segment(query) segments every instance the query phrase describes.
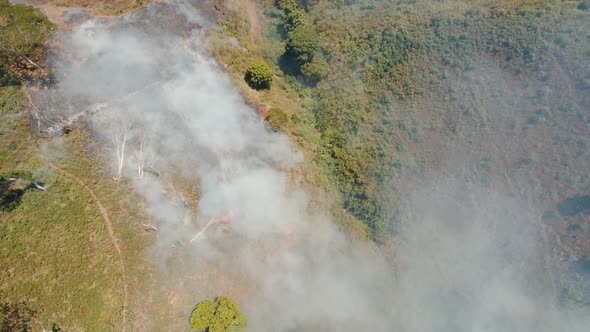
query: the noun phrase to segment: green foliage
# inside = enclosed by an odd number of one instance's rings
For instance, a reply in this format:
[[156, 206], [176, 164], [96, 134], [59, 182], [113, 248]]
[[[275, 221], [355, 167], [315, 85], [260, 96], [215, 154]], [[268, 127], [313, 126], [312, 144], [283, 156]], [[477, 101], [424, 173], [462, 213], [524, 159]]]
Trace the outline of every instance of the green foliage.
[[322, 54], [316, 53], [313, 58], [310, 62], [306, 63], [301, 67], [301, 71], [307, 81], [314, 83], [316, 83], [325, 77], [329, 72], [329, 66], [326, 60]]
[[[462, 129], [457, 123], [463, 122], [453, 110], [457, 110], [473, 128], [480, 128], [488, 122], [481, 108], [481, 93], [469, 86], [456, 87], [457, 81], [468, 80], [471, 72], [490, 65], [517, 80], [522, 79], [533, 82], [552, 66], [551, 61], [588, 49], [587, 13], [584, 1], [569, 2], [532, 0], [520, 2], [502, 1], [493, 4], [483, 1], [450, 0], [435, 5], [427, 0], [405, 1], [374, 0], [368, 6], [366, 1], [290, 1], [279, 1], [278, 8], [284, 13], [280, 25], [286, 29], [286, 54], [293, 62], [283, 62], [282, 69], [289, 74], [315, 84], [306, 87], [295, 79], [289, 81], [299, 95], [312, 96], [313, 100], [304, 112], [311, 113], [299, 117], [309, 119], [304, 125], [294, 121], [289, 125], [294, 133], [303, 125], [308, 132], [310, 123], [322, 137], [314, 143], [315, 159], [323, 170], [331, 174], [332, 180], [342, 194], [342, 203], [347, 213], [362, 221], [370, 228], [375, 239], [382, 239], [394, 231], [392, 227], [399, 221], [399, 207], [391, 202], [400, 199], [391, 187], [397, 187], [403, 173], [422, 174], [428, 166], [429, 159], [419, 152], [409, 153], [406, 147], [420, 144], [436, 130], [440, 136], [444, 126], [454, 133]], [[522, 123], [542, 122], [548, 116], [536, 114], [533, 108], [532, 113], [520, 112]], [[289, 17], [294, 11], [297, 17], [305, 15], [304, 24], [290, 25]], [[582, 74], [575, 74], [583, 90], [587, 86]], [[551, 93], [535, 97], [540, 101], [550, 99]], [[415, 112], [413, 108], [431, 110], [427, 114]], [[493, 84], [477, 87], [484, 92]], [[295, 61], [298, 70], [291, 70]]]
[[[79, 183], [54, 171], [38, 158], [40, 143], [35, 135], [31, 136], [24, 111], [25, 98], [18, 86], [0, 87], [0, 173], [5, 177], [22, 179], [15, 182], [10, 179], [9, 188], [13, 193], [20, 189], [24, 191], [15, 206], [0, 212], [0, 233], [2, 237], [0, 249], [0, 265], [11, 269], [0, 268], [0, 300], [14, 303], [34, 298], [35, 320], [43, 323], [46, 327], [57, 319], [65, 331], [92, 330], [119, 329], [122, 302], [120, 263], [94, 199]], [[135, 227], [142, 217], [129, 214], [122, 207], [121, 202], [127, 201], [130, 209], [141, 205], [130, 189], [110, 181], [110, 167], [104, 167], [88, 154], [88, 136], [83, 136], [79, 130], [75, 130], [54, 146], [51, 142], [44, 144], [48, 151], [61, 151], [47, 154], [55, 158], [53, 162], [82, 179], [95, 193], [107, 210], [118, 238], [125, 243], [125, 253], [127, 278], [137, 280], [146, 273], [139, 273], [138, 266], [145, 269], [143, 253], [147, 240], [139, 235]], [[47, 190], [24, 190], [32, 179], [43, 182]], [[0, 179], [0, 197], [5, 183]], [[60, 330], [55, 324], [53, 331]], [[129, 310], [135, 310], [130, 303]], [[61, 156], [65, 163], [60, 163]]]
[[249, 65], [246, 71], [245, 75], [245, 79], [249, 86], [257, 90], [270, 89], [273, 77], [272, 69], [267, 63], [257, 60]]
[[47, 72], [36, 70], [38, 66], [32, 66], [31, 63], [41, 63], [46, 49], [44, 45], [54, 27], [54, 26], [40, 10], [29, 6], [21, 5], [12, 5], [6, 0], [0, 0], [0, 87], [15, 85], [17, 80], [46, 78]]
[[214, 301], [208, 300], [197, 305], [193, 311], [190, 318], [190, 322], [192, 330], [196, 332], [208, 332], [208, 328], [213, 324], [217, 305]]
[[288, 116], [285, 112], [278, 108], [272, 108], [268, 111], [267, 120], [269, 124], [269, 125], [273, 130], [277, 131], [284, 127], [288, 124], [289, 120]]
[[19, 83], [11, 74], [1, 63], [0, 66], [0, 87], [12, 86], [19, 85]]
[[190, 318], [191, 329], [196, 332], [238, 332], [244, 330], [247, 324], [246, 318], [244, 317], [239, 308], [233, 301], [226, 297], [220, 296], [214, 301], [207, 300], [197, 305], [193, 311]]
[[371, 58], [374, 62], [373, 73], [379, 80], [387, 77], [387, 73], [393, 72], [397, 66], [403, 64], [409, 57], [419, 46], [418, 42], [412, 38], [404, 28], [390, 27], [384, 30], [381, 34], [381, 39], [379, 44], [379, 48]]
[[6, 0], [0, 0], [0, 54], [4, 55], [8, 53], [12, 54], [16, 52], [21, 52], [28, 56], [32, 54], [37, 48], [42, 47], [54, 27], [53, 25], [41, 11], [33, 7], [22, 5], [12, 5]]
[[289, 32], [287, 36], [286, 53], [294, 58], [299, 65], [303, 65], [311, 61], [314, 57], [315, 52], [319, 49], [319, 38], [317, 32], [310, 26], [306, 25], [302, 25]]
[[302, 26], [307, 24], [307, 15], [304, 8], [301, 4], [299, 0], [280, 0], [277, 5], [282, 12], [282, 25], [284, 30], [288, 32], [292, 31], [298, 27]]

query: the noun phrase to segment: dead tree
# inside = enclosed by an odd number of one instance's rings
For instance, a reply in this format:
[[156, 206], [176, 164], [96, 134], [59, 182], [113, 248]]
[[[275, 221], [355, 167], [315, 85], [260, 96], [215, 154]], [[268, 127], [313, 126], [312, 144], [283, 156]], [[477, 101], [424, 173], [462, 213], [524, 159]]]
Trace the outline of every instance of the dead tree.
[[135, 156], [137, 160], [138, 170], [138, 176], [139, 178], [143, 178], [144, 174], [145, 162], [145, 149], [146, 141], [149, 136], [149, 135], [148, 130], [144, 131], [140, 138], [139, 147], [138, 152], [137, 150]]
[[114, 145], [117, 159], [117, 172], [116, 181], [120, 181], [124, 164], [125, 156], [125, 149], [128, 138], [129, 132], [133, 125], [133, 121], [128, 122], [124, 122], [117, 125], [112, 135], [112, 141]]

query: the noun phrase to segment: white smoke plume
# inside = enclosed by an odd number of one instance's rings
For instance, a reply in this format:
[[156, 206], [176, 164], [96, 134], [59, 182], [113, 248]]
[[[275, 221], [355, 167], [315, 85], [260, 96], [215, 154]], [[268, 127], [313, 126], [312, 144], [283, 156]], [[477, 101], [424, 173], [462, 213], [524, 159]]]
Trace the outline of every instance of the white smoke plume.
[[[469, 202], [447, 193], [470, 192], [470, 188], [458, 190], [452, 183], [433, 191], [419, 191], [409, 200], [408, 209], [413, 212], [410, 224], [402, 231], [394, 262], [381, 256], [374, 246], [349, 240], [322, 214], [311, 212], [306, 194], [286, 188], [288, 170], [303, 159], [284, 135], [267, 130], [230, 82], [229, 78], [207, 52], [207, 27], [215, 27], [192, 5], [183, 1], [156, 3], [122, 19], [84, 21], [58, 39], [69, 56], [56, 57], [55, 64], [58, 80], [56, 93], [66, 116], [84, 112], [94, 131], [106, 145], [113, 143], [113, 173], [118, 169], [117, 151], [123, 154], [122, 176], [133, 180], [138, 193], [145, 197], [159, 232], [154, 257], [173, 283], [175, 274], [199, 276], [178, 285], [160, 285], [174, 289], [183, 299], [175, 327], [186, 330], [186, 320], [195, 304], [211, 295], [231, 294], [239, 302], [249, 320], [249, 331], [478, 331], [582, 331], [579, 319], [571, 319], [554, 300], [550, 278], [540, 278], [545, 263], [537, 247], [539, 239], [519, 204], [492, 194], [480, 196]], [[179, 183], [195, 183], [199, 197], [198, 212], [195, 216], [185, 204]], [[211, 220], [231, 212], [235, 213], [227, 232], [218, 231], [223, 227], [212, 227], [191, 243], [196, 233]]]

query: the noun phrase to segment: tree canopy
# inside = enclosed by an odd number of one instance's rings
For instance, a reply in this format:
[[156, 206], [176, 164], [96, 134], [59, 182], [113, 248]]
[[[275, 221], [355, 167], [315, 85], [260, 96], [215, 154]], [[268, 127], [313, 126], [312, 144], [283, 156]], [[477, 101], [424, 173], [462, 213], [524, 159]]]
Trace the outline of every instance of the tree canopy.
[[270, 89], [273, 77], [272, 69], [269, 65], [261, 61], [257, 60], [252, 62], [246, 70], [245, 79], [249, 86], [257, 90]]
[[238, 306], [230, 299], [221, 295], [214, 301], [209, 300], [202, 302], [196, 306], [191, 315], [190, 322], [192, 330], [196, 332], [238, 332], [243, 330], [247, 326], [247, 321], [245, 317], [241, 312]]
[[287, 38], [286, 50], [287, 54], [292, 55], [299, 65], [303, 65], [309, 62], [313, 59], [315, 53], [319, 48], [319, 38], [315, 30], [310, 26], [299, 26], [292, 31], [288, 33]]

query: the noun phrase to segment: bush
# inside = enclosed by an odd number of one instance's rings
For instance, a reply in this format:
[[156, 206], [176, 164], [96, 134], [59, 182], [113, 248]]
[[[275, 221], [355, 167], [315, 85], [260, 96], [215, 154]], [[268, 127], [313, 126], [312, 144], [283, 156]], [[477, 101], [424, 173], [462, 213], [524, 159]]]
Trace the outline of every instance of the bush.
[[272, 108], [268, 111], [267, 120], [269, 125], [273, 130], [278, 131], [288, 123], [289, 119], [286, 113], [280, 109], [278, 108]]
[[286, 52], [288, 55], [293, 56], [299, 65], [301, 66], [311, 61], [319, 47], [319, 38], [315, 30], [309, 26], [300, 26], [288, 33], [287, 37]]
[[291, 31], [298, 27], [307, 23], [307, 15], [304, 9], [301, 5], [298, 0], [283, 0], [278, 3], [279, 10], [280, 8], [283, 12], [282, 16], [283, 24], [283, 28], [287, 31]]
[[1, 63], [0, 65], [0, 87], [10, 86], [14, 86], [19, 85], [19, 83], [11, 74]]
[[311, 61], [305, 64], [301, 68], [301, 72], [304, 76], [307, 81], [314, 83], [319, 81], [327, 75], [329, 70], [327, 61], [325, 59], [321, 54], [316, 54]]
[[247, 69], [245, 76], [246, 81], [249, 86], [257, 90], [266, 89], [270, 89], [273, 77], [272, 69], [269, 65], [261, 61], [255, 60], [257, 61], [252, 62]]
[[246, 319], [240, 311], [239, 307], [230, 299], [226, 297], [221, 296], [217, 298], [215, 302], [209, 300], [198, 304], [191, 314], [190, 321], [191, 327], [194, 332], [222, 332], [226, 331], [237, 332], [241, 331], [246, 327], [247, 323]]

